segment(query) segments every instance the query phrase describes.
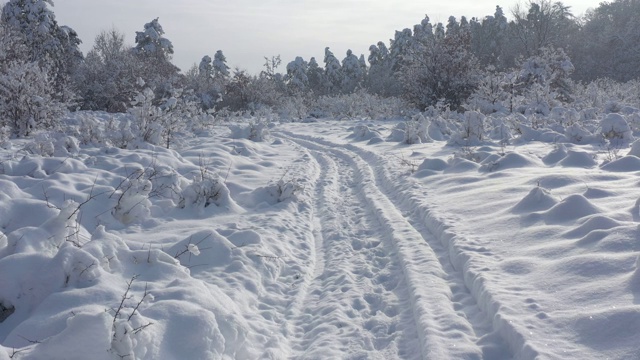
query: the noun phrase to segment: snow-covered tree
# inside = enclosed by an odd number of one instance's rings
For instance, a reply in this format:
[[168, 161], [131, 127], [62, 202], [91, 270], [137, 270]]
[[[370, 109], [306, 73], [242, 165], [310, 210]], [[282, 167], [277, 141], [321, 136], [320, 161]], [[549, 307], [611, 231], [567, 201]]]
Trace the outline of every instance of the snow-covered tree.
[[300, 94], [304, 93], [308, 90], [309, 86], [309, 79], [307, 75], [308, 63], [301, 57], [296, 57], [296, 59], [287, 64], [286, 70], [287, 70], [286, 78], [286, 82], [290, 92], [294, 94]]
[[460, 30], [460, 24], [459, 24], [454, 16], [450, 16], [447, 23], [446, 28], [446, 35], [448, 36], [452, 36], [457, 34]]
[[214, 58], [212, 63], [213, 73], [214, 78], [225, 78], [229, 77], [230, 73], [229, 72], [229, 68], [226, 63], [226, 58], [221, 50], [217, 50], [214, 56]]
[[174, 52], [172, 42], [163, 36], [165, 33], [159, 22], [159, 17], [146, 24], [145, 23], [143, 31], [136, 32], [135, 42], [136, 44], [134, 51], [139, 54], [160, 59], [164, 61], [169, 61], [171, 56]]
[[513, 53], [509, 57], [506, 48], [509, 35], [509, 27], [508, 22], [501, 7], [497, 6], [493, 16], [487, 16], [480, 20], [474, 18], [470, 23], [469, 29], [472, 37], [471, 48], [473, 53], [482, 65], [486, 66], [491, 65], [500, 70], [503, 70], [514, 65]]
[[307, 71], [307, 77], [309, 81], [309, 86], [310, 88], [316, 96], [324, 95], [326, 90], [325, 81], [324, 71], [319, 65], [314, 56], [309, 61]]
[[565, 102], [571, 100], [572, 88], [573, 87], [570, 76], [574, 69], [572, 62], [562, 49], [555, 49], [546, 47], [539, 50], [538, 54], [527, 59], [522, 63], [520, 72], [518, 76], [518, 81], [522, 88], [530, 91], [534, 88], [539, 88], [550, 94], [552, 97]]
[[164, 37], [165, 32], [159, 22], [158, 17], [150, 22], [145, 24], [143, 31], [136, 32], [134, 52], [140, 61], [144, 62], [142, 77], [150, 88], [154, 89], [157, 98], [168, 97], [173, 91], [174, 85], [180, 80], [179, 71], [180, 69], [171, 63], [171, 57], [174, 52], [173, 46], [171, 41]]
[[407, 98], [420, 108], [424, 109], [429, 106], [435, 105], [438, 101], [442, 101], [453, 109], [457, 109], [463, 102], [475, 89], [479, 80], [477, 62], [470, 50], [471, 35], [465, 30], [449, 36], [437, 36], [441, 24], [438, 25], [433, 36], [421, 37], [416, 41], [409, 58], [410, 62], [402, 68], [402, 76]]
[[347, 52], [346, 57], [343, 59], [341, 67], [343, 77], [341, 86], [342, 92], [346, 94], [354, 92], [356, 89], [362, 85], [366, 72], [366, 66], [364, 70], [358, 58], [350, 49]]
[[212, 60], [210, 56], [206, 55], [201, 59], [201, 61], [198, 67], [199, 73], [200, 76], [204, 78], [211, 78], [213, 75], [213, 71]]
[[343, 76], [342, 69], [340, 62], [331, 51], [329, 47], [326, 47], [325, 50], [324, 62], [325, 66], [325, 72], [324, 72], [326, 80], [327, 92], [329, 94], [335, 94], [339, 93], [341, 88]]
[[627, 81], [640, 78], [640, 25], [640, 1], [615, 0], [613, 1], [601, 2], [599, 6], [586, 14], [579, 32], [570, 47], [565, 48], [575, 65], [576, 69], [574, 76], [579, 80], [588, 81], [606, 77], [620, 81]]
[[370, 53], [368, 59], [370, 66], [366, 80], [366, 87], [369, 92], [383, 96], [396, 96], [400, 94], [401, 87], [395, 76], [395, 73], [393, 69], [393, 60], [384, 42], [380, 41], [375, 45], [371, 45], [369, 49]]
[[60, 116], [66, 111], [65, 104], [56, 101], [53, 97], [51, 81], [46, 71], [41, 68], [37, 62], [13, 61], [3, 68], [3, 72], [0, 76], [0, 127], [8, 126], [17, 136], [29, 136], [36, 129], [51, 129], [57, 126]]
[[101, 110], [112, 112], [125, 112], [129, 107], [137, 90], [136, 79], [143, 74], [142, 64], [134, 55], [126, 45], [124, 34], [115, 29], [100, 32], [96, 37], [93, 48], [88, 52], [85, 60], [74, 79], [74, 85], [81, 99], [81, 105], [82, 109]]
[[536, 1], [530, 0], [527, 4], [529, 9], [525, 9], [521, 6], [517, 4], [512, 13], [514, 19], [511, 24], [510, 32], [514, 40], [513, 44], [518, 47], [519, 51], [525, 58], [534, 56], [539, 49], [550, 46], [557, 47], [564, 47], [567, 43], [567, 37], [577, 29], [577, 25], [573, 20], [573, 15], [570, 10], [570, 6], [566, 6], [560, 2], [553, 2], [550, 0], [540, 0]]
[[29, 58], [24, 60], [31, 62], [37, 62], [49, 75], [54, 91], [55, 98], [66, 101], [73, 97], [68, 87], [69, 79], [83, 58], [78, 46], [81, 42], [74, 30], [65, 26], [59, 26], [52, 11], [49, 6], [53, 7], [53, 0], [11, 0], [3, 6], [1, 18], [2, 22], [23, 35]]

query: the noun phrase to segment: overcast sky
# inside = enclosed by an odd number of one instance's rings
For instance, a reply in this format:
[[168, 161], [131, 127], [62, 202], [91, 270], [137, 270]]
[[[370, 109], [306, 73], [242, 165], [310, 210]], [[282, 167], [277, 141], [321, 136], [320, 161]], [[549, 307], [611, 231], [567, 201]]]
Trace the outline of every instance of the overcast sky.
[[[229, 66], [246, 69], [253, 73], [260, 72], [265, 56], [281, 55], [283, 65], [279, 70], [284, 71], [284, 66], [298, 55], [307, 60], [313, 56], [321, 64], [327, 45], [339, 59], [343, 59], [348, 48], [355, 53], [368, 55], [368, 46], [382, 40], [386, 42], [393, 37], [394, 31], [413, 26], [418, 23], [428, 14], [433, 22], [446, 22], [449, 16], [483, 17], [494, 13], [496, 5], [500, 5], [509, 18], [509, 10], [518, 2], [514, 0], [425, 0], [420, 1], [368, 0], [132, 0], [55, 0], [54, 11], [59, 24], [69, 26], [77, 31], [83, 42], [82, 49], [85, 54], [92, 46], [95, 38], [100, 31], [115, 28], [124, 33], [128, 42], [133, 44], [136, 31], [142, 31], [144, 24], [158, 17], [168, 39], [172, 41], [175, 51], [173, 62], [185, 71], [205, 55], [213, 56], [217, 49], [223, 50]], [[564, 4], [572, 7], [574, 15], [581, 15], [589, 8], [596, 8], [601, 0], [565, 0]]]

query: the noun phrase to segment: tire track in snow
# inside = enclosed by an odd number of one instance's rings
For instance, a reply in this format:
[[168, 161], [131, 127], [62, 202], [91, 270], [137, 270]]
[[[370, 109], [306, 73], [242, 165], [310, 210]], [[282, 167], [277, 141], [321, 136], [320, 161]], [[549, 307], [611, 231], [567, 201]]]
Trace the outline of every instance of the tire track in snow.
[[462, 274], [454, 271], [448, 266], [443, 266], [442, 259], [447, 258], [447, 254], [436, 253], [430, 244], [436, 244], [438, 239], [426, 231], [420, 231], [405, 217], [396, 204], [380, 185], [378, 177], [370, 165], [355, 152], [340, 149], [341, 145], [335, 145], [319, 140], [296, 135], [288, 132], [280, 134], [308, 149], [324, 153], [333, 154], [349, 164], [356, 172], [364, 202], [375, 214], [379, 222], [385, 230], [384, 234], [392, 243], [399, 257], [405, 279], [410, 288], [409, 292], [414, 319], [417, 324], [422, 357], [426, 359], [478, 359], [483, 357], [480, 337], [487, 334], [487, 328], [492, 329], [486, 318], [482, 320], [469, 320], [460, 308], [460, 294], [467, 298], [467, 303], [471, 301], [476, 313], [480, 313], [477, 303], [470, 292], [463, 286]]
[[288, 314], [290, 334], [296, 334], [292, 347], [295, 352], [294, 358], [309, 359], [342, 358], [371, 359], [419, 359], [420, 355], [416, 341], [416, 329], [410, 309], [408, 290], [401, 273], [400, 265], [389, 253], [393, 251], [392, 246], [380, 236], [381, 228], [373, 214], [361, 206], [362, 195], [353, 189], [356, 182], [354, 170], [342, 161], [335, 161], [323, 153], [312, 153], [322, 170], [316, 189], [316, 227], [315, 231], [316, 247], [315, 272], [304, 280], [305, 288], [300, 290]]

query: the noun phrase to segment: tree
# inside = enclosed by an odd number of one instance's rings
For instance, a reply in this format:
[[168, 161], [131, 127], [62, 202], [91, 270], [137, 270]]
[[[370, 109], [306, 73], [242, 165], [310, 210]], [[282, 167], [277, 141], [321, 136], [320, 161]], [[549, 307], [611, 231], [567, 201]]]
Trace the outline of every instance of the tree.
[[179, 75], [180, 69], [171, 63], [171, 57], [174, 51], [171, 41], [164, 37], [165, 32], [159, 22], [158, 17], [150, 22], [145, 24], [143, 31], [136, 32], [135, 45], [133, 52], [143, 64], [141, 76], [149, 87], [153, 88], [158, 99], [170, 96], [173, 91], [174, 87], [181, 79]]
[[199, 72], [199, 76], [203, 77], [204, 78], [209, 78], [213, 77], [213, 73], [212, 58], [207, 55], [205, 55], [201, 60], [201, 61], [198, 67]]
[[469, 97], [479, 82], [477, 61], [470, 51], [471, 36], [467, 30], [446, 36], [437, 35], [440, 23], [433, 36], [423, 36], [416, 38], [409, 58], [410, 62], [402, 68], [402, 78], [405, 85], [405, 96], [419, 108], [424, 109], [435, 104], [440, 101], [454, 109], [459, 108], [465, 99]]
[[572, 62], [562, 49], [545, 47], [541, 49], [538, 54], [527, 59], [522, 63], [520, 72], [517, 80], [521, 88], [528, 90], [535, 88], [543, 89], [544, 92], [550, 94], [552, 97], [565, 102], [571, 101], [571, 97], [573, 85], [570, 80], [570, 76], [574, 69]]
[[324, 71], [319, 65], [314, 57], [310, 58], [307, 70], [307, 77], [309, 81], [309, 86], [313, 93], [317, 96], [324, 95], [326, 90], [325, 79]]
[[331, 51], [329, 47], [326, 47], [324, 60], [325, 66], [325, 70], [324, 74], [326, 79], [326, 87], [327, 85], [326, 93], [332, 95], [340, 93], [343, 78], [342, 69], [340, 62], [334, 55]]
[[287, 86], [291, 94], [300, 94], [304, 93], [308, 90], [309, 86], [309, 79], [307, 75], [308, 63], [301, 57], [296, 57], [295, 60], [287, 64], [286, 69], [287, 70], [286, 79]]
[[497, 6], [493, 16], [486, 16], [481, 20], [473, 18], [468, 26], [471, 33], [471, 50], [482, 66], [493, 66], [500, 71], [515, 66], [514, 57], [509, 55], [506, 48], [509, 34], [509, 29], [508, 22], [501, 7]]
[[576, 68], [575, 77], [580, 80], [591, 81], [600, 78], [606, 77], [620, 81], [626, 81], [640, 77], [640, 21], [640, 2], [636, 0], [617, 0], [609, 2], [602, 2], [599, 7], [587, 13], [584, 19], [584, 23], [576, 37], [572, 48], [566, 49], [574, 62]]
[[51, 81], [45, 71], [35, 62], [13, 61], [2, 70], [4, 71], [0, 76], [0, 127], [7, 126], [18, 136], [29, 136], [35, 129], [51, 129], [57, 127], [59, 118], [66, 110], [64, 104], [57, 101], [53, 98]]
[[350, 49], [347, 52], [347, 56], [343, 59], [341, 67], [343, 77], [341, 87], [342, 93], [348, 94], [354, 92], [357, 88], [361, 86], [364, 80], [366, 73], [366, 64], [364, 70], [361, 64], [358, 57], [355, 56]]
[[563, 5], [560, 1], [552, 3], [550, 0], [540, 0], [539, 2], [531, 1], [528, 2], [528, 10], [525, 11], [520, 5], [516, 5], [512, 12], [514, 20], [511, 24], [511, 33], [520, 49], [520, 53], [527, 58], [535, 55], [538, 49], [549, 46], [559, 47], [563, 47], [567, 45], [569, 35], [575, 30], [577, 26], [573, 20], [574, 16], [570, 11], [570, 7]]
[[226, 63], [226, 58], [221, 50], [217, 50], [214, 56], [214, 59], [212, 63], [213, 74], [214, 78], [228, 78], [230, 74], [229, 72], [229, 68]]
[[11, 0], [2, 7], [1, 21], [23, 35], [28, 54], [27, 62], [37, 62], [49, 75], [51, 85], [55, 89], [52, 93], [55, 99], [66, 101], [70, 100], [73, 96], [68, 86], [70, 77], [77, 68], [83, 58], [78, 46], [81, 42], [74, 30], [65, 26], [59, 26], [52, 10], [48, 7], [53, 5], [53, 0]]
[[88, 52], [84, 62], [80, 67], [78, 73], [74, 78], [74, 85], [81, 98], [81, 109], [100, 110], [111, 112], [125, 112], [129, 107], [137, 91], [136, 81], [138, 77], [143, 75], [143, 69], [139, 61], [125, 44], [125, 38], [124, 34], [115, 29], [103, 31], [97, 35], [92, 49]]

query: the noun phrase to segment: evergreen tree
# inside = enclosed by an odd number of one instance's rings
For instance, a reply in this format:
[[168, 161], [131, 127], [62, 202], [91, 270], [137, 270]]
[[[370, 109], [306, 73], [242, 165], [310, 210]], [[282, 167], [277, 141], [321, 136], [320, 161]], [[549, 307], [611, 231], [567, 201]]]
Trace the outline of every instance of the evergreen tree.
[[350, 49], [346, 53], [347, 56], [343, 59], [341, 68], [343, 77], [341, 87], [342, 92], [346, 94], [353, 93], [362, 83], [364, 79], [365, 73], [359, 60], [357, 56], [354, 55]]
[[217, 50], [214, 56], [213, 63], [212, 61], [213, 73], [215, 78], [228, 78], [230, 74], [229, 72], [229, 68], [226, 63], [226, 58], [221, 50]]
[[287, 72], [286, 78], [286, 82], [290, 93], [295, 94], [300, 94], [304, 93], [308, 90], [309, 86], [309, 79], [307, 73], [309, 65], [302, 57], [296, 57], [296, 59], [288, 64], [286, 68]]
[[135, 45], [133, 52], [142, 63], [141, 76], [147, 85], [153, 89], [158, 99], [170, 97], [174, 90], [174, 86], [181, 81], [181, 77], [179, 73], [180, 69], [171, 63], [171, 57], [174, 52], [172, 42], [163, 36], [165, 33], [157, 18], [144, 25], [144, 30], [140, 32], [136, 32]]
[[307, 71], [307, 75], [309, 83], [309, 86], [313, 93], [318, 96], [326, 94], [325, 93], [326, 88], [325, 84], [324, 71], [319, 65], [313, 56], [309, 61]]
[[325, 63], [325, 76], [326, 82], [325, 86], [327, 87], [326, 92], [328, 94], [336, 94], [340, 92], [343, 78], [342, 69], [340, 62], [334, 55], [330, 50], [328, 46], [325, 49], [324, 65]]
[[199, 75], [203, 78], [208, 79], [212, 77], [213, 77], [213, 73], [212, 58], [207, 55], [205, 55], [201, 60], [201, 61], [198, 67]]

